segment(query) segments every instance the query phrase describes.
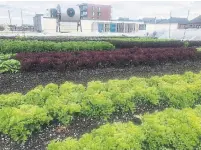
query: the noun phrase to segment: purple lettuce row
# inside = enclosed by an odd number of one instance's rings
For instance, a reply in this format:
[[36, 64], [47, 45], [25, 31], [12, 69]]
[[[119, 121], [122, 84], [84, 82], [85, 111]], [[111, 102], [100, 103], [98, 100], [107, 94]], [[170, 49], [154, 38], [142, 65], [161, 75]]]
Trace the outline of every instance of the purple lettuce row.
[[94, 51], [72, 52], [49, 52], [27, 53], [20, 53], [16, 54], [15, 58], [21, 62], [21, 71], [35, 71], [58, 70], [62, 71], [67, 70], [74, 70], [85, 69], [89, 68], [92, 69], [96, 68], [117, 67], [122, 67], [134, 65], [154, 65], [167, 62], [173, 62], [185, 60], [192, 60], [196, 59], [199, 54], [197, 54], [196, 49], [192, 48], [134, 48], [130, 49], [123, 49], [116, 51]]

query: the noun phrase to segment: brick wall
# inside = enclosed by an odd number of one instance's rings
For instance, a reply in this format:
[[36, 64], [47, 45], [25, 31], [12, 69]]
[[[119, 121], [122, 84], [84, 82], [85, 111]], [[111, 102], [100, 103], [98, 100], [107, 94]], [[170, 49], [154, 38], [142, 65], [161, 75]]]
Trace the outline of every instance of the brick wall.
[[[110, 20], [111, 18], [111, 6], [107, 5], [98, 5], [88, 4], [88, 8], [87, 12], [88, 16], [87, 19], [103, 20]], [[101, 12], [100, 13], [100, 16], [98, 16], [98, 12]], [[93, 12], [93, 8], [94, 6], [94, 10]], [[93, 13], [94, 11], [94, 15], [93, 17]], [[99, 7], [100, 9], [100, 11], [99, 11]]]

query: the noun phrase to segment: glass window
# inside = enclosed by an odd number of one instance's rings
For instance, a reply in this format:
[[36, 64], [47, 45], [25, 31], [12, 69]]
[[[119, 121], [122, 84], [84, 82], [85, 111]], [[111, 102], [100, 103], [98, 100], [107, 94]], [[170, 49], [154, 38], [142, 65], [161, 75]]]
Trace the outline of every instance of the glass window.
[[101, 8], [99, 6], [98, 9], [99, 13], [101, 10]]
[[93, 10], [92, 14], [94, 17], [95, 14]]
[[87, 6], [85, 5], [84, 4], [83, 9], [87, 9]]
[[95, 7], [93, 5], [92, 8], [93, 12], [95, 9]]

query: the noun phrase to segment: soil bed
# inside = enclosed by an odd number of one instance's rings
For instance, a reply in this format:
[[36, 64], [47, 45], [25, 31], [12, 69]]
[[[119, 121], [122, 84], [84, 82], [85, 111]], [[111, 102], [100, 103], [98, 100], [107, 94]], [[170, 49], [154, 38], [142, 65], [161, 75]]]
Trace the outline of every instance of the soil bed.
[[152, 66], [142, 66], [122, 68], [110, 68], [90, 70], [83, 70], [71, 72], [70, 71], [62, 72], [55, 72], [51, 71], [43, 72], [27, 72], [12, 74], [7, 73], [5, 74], [0, 74], [0, 93], [20, 92], [25, 93], [35, 87], [39, 85], [45, 85], [49, 83], [54, 83], [61, 84], [65, 82], [66, 81], [72, 81], [76, 83], [80, 83], [85, 84], [90, 81], [95, 80], [106, 81], [110, 79], [125, 79], [129, 78], [133, 76], [142, 77], [149, 77], [155, 75], [161, 76], [167, 74], [182, 74], [187, 71], [191, 71], [195, 73], [198, 73], [201, 69], [201, 60], [197, 60], [199, 61], [186, 61], [175, 63], [167, 63], [162, 65]]

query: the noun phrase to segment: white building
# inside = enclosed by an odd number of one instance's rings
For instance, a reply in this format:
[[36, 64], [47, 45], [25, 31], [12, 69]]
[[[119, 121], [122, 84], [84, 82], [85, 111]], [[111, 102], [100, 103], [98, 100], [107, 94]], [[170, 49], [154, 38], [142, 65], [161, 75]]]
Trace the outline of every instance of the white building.
[[[140, 30], [140, 25], [144, 26], [143, 29], [146, 29], [146, 25], [144, 23], [127, 21], [110, 21], [90, 20], [81, 20], [81, 24], [82, 32], [85, 32], [83, 33], [98, 32], [106, 32], [125, 33], [132, 33], [136, 32]], [[53, 33], [57, 32], [57, 19], [55, 18], [48, 17], [44, 15], [40, 14], [36, 14], [34, 18], [33, 17], [34, 23], [34, 27], [36, 32], [40, 32]], [[78, 29], [78, 33], [79, 32], [81, 32], [80, 30], [80, 26], [79, 28], [77, 26], [77, 22], [60, 22], [60, 32], [71, 32], [69, 33], [77, 32], [77, 27]]]

